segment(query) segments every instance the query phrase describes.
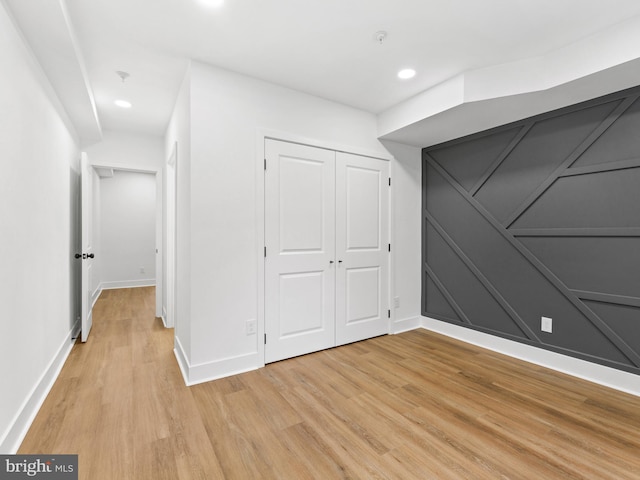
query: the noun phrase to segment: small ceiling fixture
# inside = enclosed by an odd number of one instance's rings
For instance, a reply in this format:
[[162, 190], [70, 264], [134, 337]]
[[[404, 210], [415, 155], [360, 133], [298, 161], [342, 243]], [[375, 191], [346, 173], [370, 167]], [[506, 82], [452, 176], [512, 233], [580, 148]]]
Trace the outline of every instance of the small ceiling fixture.
[[118, 99], [114, 101], [114, 103], [115, 105], [121, 108], [123, 108], [127, 109], [132, 107], [132, 103], [126, 100]]
[[413, 69], [407, 68], [399, 71], [397, 75], [399, 79], [409, 79], [413, 78], [416, 74], [416, 71]]
[[[132, 107], [132, 103], [127, 100], [121, 99], [116, 99], [114, 102], [115, 105], [119, 107], [124, 109], [128, 109]], [[116, 75], [121, 79], [122, 83], [126, 83], [125, 82], [130, 76], [129, 72], [123, 71], [115, 71]], [[124, 89], [124, 87], [121, 88]]]
[[374, 40], [381, 45], [383, 44], [386, 39], [388, 34], [387, 33], [386, 31], [379, 31], [374, 34]]
[[130, 75], [128, 72], [124, 71], [116, 71], [115, 73], [120, 77], [123, 83], [126, 82], [124, 81], [130, 77]]

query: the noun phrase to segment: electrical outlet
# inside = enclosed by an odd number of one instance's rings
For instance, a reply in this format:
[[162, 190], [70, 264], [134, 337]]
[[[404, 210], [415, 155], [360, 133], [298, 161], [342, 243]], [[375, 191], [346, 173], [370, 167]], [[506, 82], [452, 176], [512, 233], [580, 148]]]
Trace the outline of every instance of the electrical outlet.
[[397, 296], [395, 297], [394, 298], [394, 308], [399, 308], [400, 306], [400, 298], [401, 297]]
[[247, 335], [257, 334], [257, 324], [255, 319], [251, 319], [246, 321], [246, 329]]
[[552, 318], [546, 317], [542, 316], [544, 317], [541, 317], [541, 329], [543, 332], [552, 333]]
[[145, 273], [145, 267], [140, 267], [140, 273], [143, 274]]

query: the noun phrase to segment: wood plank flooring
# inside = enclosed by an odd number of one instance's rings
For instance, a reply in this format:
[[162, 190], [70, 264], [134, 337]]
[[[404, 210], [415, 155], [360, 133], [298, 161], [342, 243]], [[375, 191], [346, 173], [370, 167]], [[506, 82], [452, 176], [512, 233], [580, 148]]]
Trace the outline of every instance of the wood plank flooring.
[[640, 479], [640, 399], [477, 348], [423, 330], [382, 337], [273, 364], [256, 371], [186, 388], [172, 352], [173, 330], [164, 329], [154, 314], [154, 288], [106, 290], [95, 306], [93, 330], [88, 343], [76, 345], [23, 443], [19, 453], [79, 453], [79, 477], [86, 480], [115, 479], [518, 479]]

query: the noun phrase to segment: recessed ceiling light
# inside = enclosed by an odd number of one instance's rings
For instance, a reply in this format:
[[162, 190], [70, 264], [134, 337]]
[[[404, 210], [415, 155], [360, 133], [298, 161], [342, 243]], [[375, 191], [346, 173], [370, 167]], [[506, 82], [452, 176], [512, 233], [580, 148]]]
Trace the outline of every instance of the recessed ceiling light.
[[416, 74], [416, 71], [412, 69], [408, 68], [407, 69], [403, 69], [398, 72], [397, 76], [401, 79], [409, 79], [413, 78]]
[[200, 3], [207, 7], [212, 8], [218, 8], [222, 6], [224, 4], [224, 0], [199, 0]]
[[127, 109], [132, 107], [132, 104], [128, 101], [120, 99], [116, 100], [115, 99], [114, 104], [119, 107]]

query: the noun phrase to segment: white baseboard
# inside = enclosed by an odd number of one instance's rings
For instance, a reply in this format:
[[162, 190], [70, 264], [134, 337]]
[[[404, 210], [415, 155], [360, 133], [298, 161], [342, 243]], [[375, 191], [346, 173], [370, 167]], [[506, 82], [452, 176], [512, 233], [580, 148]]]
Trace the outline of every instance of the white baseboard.
[[[393, 322], [391, 334], [422, 328], [435, 332], [499, 353], [611, 388], [640, 397], [640, 376], [634, 374], [521, 343], [426, 317], [411, 317]], [[222, 359], [204, 364], [190, 365], [178, 338], [176, 336], [174, 352], [186, 385], [189, 386], [230, 376], [261, 368], [264, 364], [255, 353]]]
[[392, 322], [390, 334], [397, 334], [408, 331], [416, 329], [422, 326], [421, 317], [418, 316], [414, 317], [410, 317]]
[[226, 377], [243, 373], [264, 367], [264, 363], [259, 361], [257, 353], [246, 354], [240, 356], [227, 358], [203, 364], [194, 365], [190, 365], [178, 338], [176, 336], [174, 352], [176, 357], [186, 385], [190, 386]]
[[99, 298], [102, 292], [102, 285], [99, 285], [94, 291], [92, 294], [92, 309], [93, 307]]
[[35, 386], [25, 400], [20, 410], [14, 419], [6, 433], [0, 442], [0, 452], [6, 454], [15, 454], [20, 446], [38, 412], [52, 387], [73, 347], [75, 340], [80, 330], [80, 323], [76, 322], [66, 337], [62, 344]]
[[174, 353], [183, 377], [184, 381], [187, 386], [189, 385], [189, 366], [186, 355], [179, 339], [175, 334], [174, 336]]
[[163, 305], [162, 309], [162, 313], [161, 317], [163, 321], [165, 328], [173, 328], [175, 327], [173, 319], [169, 317], [168, 312], [166, 306]]
[[151, 279], [131, 280], [118, 281], [101, 282], [99, 289], [100, 291], [110, 289], [132, 288], [141, 287], [155, 286], [155, 278]]
[[422, 316], [422, 328], [438, 333], [509, 356], [563, 373], [640, 397], [640, 376], [632, 373], [619, 370], [521, 343], [445, 322]]

